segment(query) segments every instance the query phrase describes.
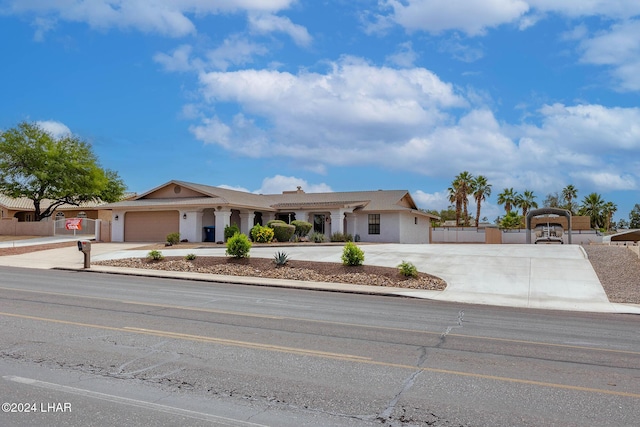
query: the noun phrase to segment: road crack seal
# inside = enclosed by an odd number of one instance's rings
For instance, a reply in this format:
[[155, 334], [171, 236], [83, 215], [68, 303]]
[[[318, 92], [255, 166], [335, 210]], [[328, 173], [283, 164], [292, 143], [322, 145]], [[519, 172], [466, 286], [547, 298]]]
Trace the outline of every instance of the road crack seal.
[[[391, 400], [385, 409], [378, 415], [377, 419], [381, 421], [391, 421], [392, 415], [396, 408], [399, 401], [404, 394], [412, 388], [416, 380], [424, 371], [422, 368], [428, 357], [427, 347], [423, 346], [420, 349], [420, 353], [416, 365], [418, 369], [408, 376], [404, 381], [400, 390]], [[449, 325], [444, 332], [440, 335], [440, 339], [438, 343], [434, 348], [440, 348], [446, 341], [447, 335], [454, 329], [463, 328], [464, 310], [459, 310], [456, 325]]]

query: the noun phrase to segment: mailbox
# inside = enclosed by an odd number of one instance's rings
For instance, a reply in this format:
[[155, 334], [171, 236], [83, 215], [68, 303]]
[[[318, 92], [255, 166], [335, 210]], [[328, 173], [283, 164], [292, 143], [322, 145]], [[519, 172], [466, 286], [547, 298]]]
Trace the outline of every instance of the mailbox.
[[91, 250], [91, 242], [89, 241], [79, 241], [77, 242], [78, 250], [84, 253], [89, 253]]
[[89, 241], [79, 241], [77, 242], [78, 250], [82, 252], [84, 256], [84, 268], [90, 268], [90, 260], [91, 246], [91, 242]]

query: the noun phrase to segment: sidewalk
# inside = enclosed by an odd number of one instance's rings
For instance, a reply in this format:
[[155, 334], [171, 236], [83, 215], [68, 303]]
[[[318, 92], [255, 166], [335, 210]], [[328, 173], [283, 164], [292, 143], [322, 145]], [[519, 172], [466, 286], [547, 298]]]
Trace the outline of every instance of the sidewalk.
[[[640, 314], [640, 306], [610, 303], [582, 248], [576, 245], [438, 245], [370, 244], [362, 247], [365, 253], [365, 264], [394, 267], [403, 261], [413, 262], [418, 269], [443, 278], [449, 284], [445, 291], [431, 291], [331, 283], [230, 276], [122, 268], [93, 265], [89, 271], [220, 282], [337, 291], [341, 292], [404, 296], [453, 302], [559, 310]], [[19, 255], [0, 257], [0, 265], [30, 268], [54, 268], [83, 270], [83, 255], [75, 246]], [[285, 247], [253, 247], [251, 257], [272, 258], [276, 250], [283, 250], [293, 259], [327, 262], [341, 262], [342, 246], [289, 246]], [[93, 243], [91, 261], [146, 256], [149, 250], [134, 250], [143, 244], [121, 243]], [[181, 249], [163, 249], [164, 255], [179, 256], [194, 253], [198, 256], [224, 256], [225, 248]]]

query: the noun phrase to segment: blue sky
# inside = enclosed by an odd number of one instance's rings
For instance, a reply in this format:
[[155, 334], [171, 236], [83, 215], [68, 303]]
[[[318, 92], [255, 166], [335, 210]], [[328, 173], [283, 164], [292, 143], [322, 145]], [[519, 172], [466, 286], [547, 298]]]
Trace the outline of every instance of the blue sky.
[[640, 4], [637, 0], [204, 0], [0, 0], [0, 130], [34, 120], [53, 132], [73, 132], [92, 144], [104, 167], [118, 171], [130, 190], [141, 193], [172, 179], [176, 179], [263, 193], [276, 193], [302, 186], [307, 192], [408, 189], [421, 208], [443, 210], [448, 204], [446, 190], [455, 176], [465, 170], [488, 178], [494, 189], [481, 214], [492, 220], [504, 212], [495, 199], [504, 187], [534, 191], [538, 202], [570, 183], [579, 189], [579, 199], [594, 191], [618, 205], [616, 219], [625, 218], [640, 198]]

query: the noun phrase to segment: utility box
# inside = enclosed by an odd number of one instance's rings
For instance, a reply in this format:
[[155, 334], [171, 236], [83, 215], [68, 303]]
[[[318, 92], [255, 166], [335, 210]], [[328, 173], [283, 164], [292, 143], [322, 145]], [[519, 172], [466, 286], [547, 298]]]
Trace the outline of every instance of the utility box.
[[90, 262], [91, 242], [89, 241], [79, 241], [77, 242], [78, 250], [82, 252], [84, 256], [84, 268], [90, 268]]
[[215, 226], [205, 226], [204, 228], [203, 226], [205, 237], [204, 241], [207, 242], [215, 242]]

